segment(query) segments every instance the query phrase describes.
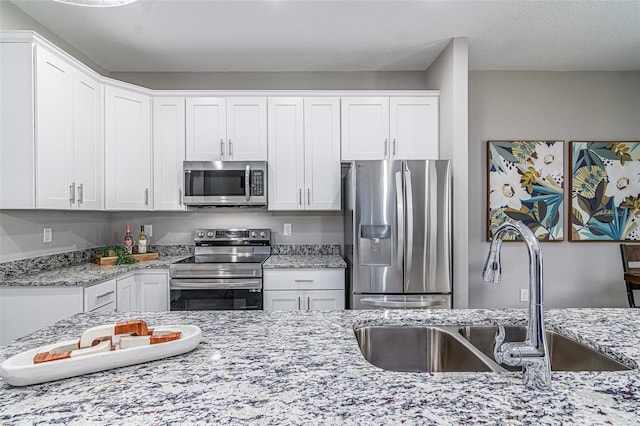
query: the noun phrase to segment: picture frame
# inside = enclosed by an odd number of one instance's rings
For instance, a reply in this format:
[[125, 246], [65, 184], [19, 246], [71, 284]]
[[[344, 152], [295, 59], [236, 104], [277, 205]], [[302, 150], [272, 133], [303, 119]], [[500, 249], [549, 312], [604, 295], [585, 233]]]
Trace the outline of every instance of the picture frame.
[[577, 242], [628, 241], [640, 241], [640, 141], [571, 141], [569, 148], [569, 162], [571, 169], [569, 209], [570, 218], [569, 241]]
[[[507, 221], [521, 221], [529, 227], [540, 241], [564, 241], [564, 141], [558, 140], [532, 141], [504, 141], [488, 140], [487, 148], [487, 241], [491, 240], [497, 227]], [[504, 239], [509, 240], [521, 239], [514, 232], [508, 231]]]

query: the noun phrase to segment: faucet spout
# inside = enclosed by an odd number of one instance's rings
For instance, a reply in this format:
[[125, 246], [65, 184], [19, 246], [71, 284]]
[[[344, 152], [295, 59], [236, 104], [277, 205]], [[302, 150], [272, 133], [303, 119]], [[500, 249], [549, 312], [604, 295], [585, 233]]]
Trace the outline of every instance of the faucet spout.
[[549, 354], [545, 336], [542, 300], [542, 256], [538, 240], [532, 231], [522, 222], [516, 221], [514, 222], [506, 222], [499, 226], [494, 235], [492, 240], [489, 254], [483, 270], [483, 280], [495, 283], [499, 282], [501, 273], [500, 256], [501, 245], [508, 231], [514, 231], [521, 235], [527, 247], [529, 258], [529, 301], [528, 324], [525, 341], [504, 343], [504, 330], [501, 325], [495, 340], [494, 352], [496, 361], [514, 366], [522, 365], [524, 372], [524, 383], [529, 387], [541, 389], [548, 389], [551, 385], [551, 379]]

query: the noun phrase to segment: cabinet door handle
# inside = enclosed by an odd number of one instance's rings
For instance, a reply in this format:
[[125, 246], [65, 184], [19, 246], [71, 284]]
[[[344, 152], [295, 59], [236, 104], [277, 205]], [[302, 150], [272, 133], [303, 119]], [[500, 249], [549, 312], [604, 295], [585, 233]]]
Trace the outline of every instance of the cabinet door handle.
[[301, 310], [301, 298], [302, 297], [298, 296], [298, 310]]
[[397, 156], [396, 155], [396, 140], [394, 137], [393, 141], [392, 145], [394, 146], [392, 146], [393, 152], [393, 157]]
[[69, 186], [70, 192], [70, 196], [69, 200], [71, 204], [75, 203], [76, 200], [75, 195], [75, 182], [71, 182], [73, 183]]
[[388, 139], [385, 138], [384, 143], [384, 155], [386, 158], [388, 151]]
[[113, 290], [108, 292], [107, 292], [97, 296], [96, 297], [97, 300], [101, 299], [115, 293], [115, 291]]
[[149, 204], [149, 189], [147, 188], [145, 188], [144, 199], [144, 204], [148, 206]]
[[178, 198], [179, 205], [183, 205], [183, 192], [181, 188], [178, 189], [179, 195], [179, 200]]
[[308, 295], [307, 300], [306, 310], [311, 310], [310, 303], [310, 298]]
[[83, 184], [79, 184], [77, 188], [78, 194], [78, 204], [82, 204], [83, 202]]
[[222, 138], [220, 141], [220, 153], [221, 159], [224, 159], [224, 142]]
[[299, 283], [311, 283], [315, 281], [312, 279], [295, 279], [294, 282]]
[[233, 153], [232, 149], [233, 145], [231, 139], [229, 139], [228, 142], [228, 158], [231, 159], [233, 158]]
[[310, 206], [310, 188], [308, 188], [307, 191], [307, 205]]
[[302, 205], [302, 190], [303, 189], [299, 188], [298, 200], [298, 204], [301, 205]]

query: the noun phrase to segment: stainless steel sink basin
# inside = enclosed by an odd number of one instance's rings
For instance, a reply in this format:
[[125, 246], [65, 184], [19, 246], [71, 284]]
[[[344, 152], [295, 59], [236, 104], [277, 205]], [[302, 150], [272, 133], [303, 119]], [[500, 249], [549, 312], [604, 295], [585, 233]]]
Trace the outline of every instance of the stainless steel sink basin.
[[[580, 343], [555, 332], [547, 330], [546, 335], [550, 358], [551, 369], [555, 371], [613, 371], [630, 370], [631, 368], [599, 352]], [[493, 347], [497, 326], [464, 326], [459, 329], [460, 334], [483, 353], [493, 360]], [[514, 326], [505, 326], [505, 342], [524, 341], [526, 333], [526, 327]], [[520, 371], [522, 367], [501, 366], [512, 371]]]
[[[386, 370], [408, 372], [494, 372], [521, 371], [522, 367], [513, 367], [496, 364], [493, 355], [493, 347], [496, 330], [496, 326], [368, 326], [355, 329], [355, 334], [362, 354], [369, 363]], [[548, 330], [546, 336], [550, 354], [551, 368], [556, 371], [614, 371], [631, 370], [631, 368], [597, 351], [571, 339]], [[514, 326], [505, 326], [505, 342], [521, 341], [525, 339], [526, 327]]]
[[372, 364], [386, 370], [410, 372], [472, 372], [495, 371], [493, 363], [479, 351], [473, 347], [457, 333], [457, 328], [426, 326], [373, 326], [356, 329], [355, 334], [364, 358]]

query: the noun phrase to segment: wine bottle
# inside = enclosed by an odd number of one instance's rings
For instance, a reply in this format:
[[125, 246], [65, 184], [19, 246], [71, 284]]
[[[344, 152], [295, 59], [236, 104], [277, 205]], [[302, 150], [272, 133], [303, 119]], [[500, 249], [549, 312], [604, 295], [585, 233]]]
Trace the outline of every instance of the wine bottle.
[[144, 231], [144, 225], [141, 225], [140, 230], [140, 232], [138, 238], [138, 253], [146, 253], [147, 249], [148, 239]]
[[129, 254], [132, 254], [133, 250], [134, 241], [133, 237], [131, 233], [130, 225], [126, 225], [126, 232], [124, 238], [124, 245], [126, 249]]

